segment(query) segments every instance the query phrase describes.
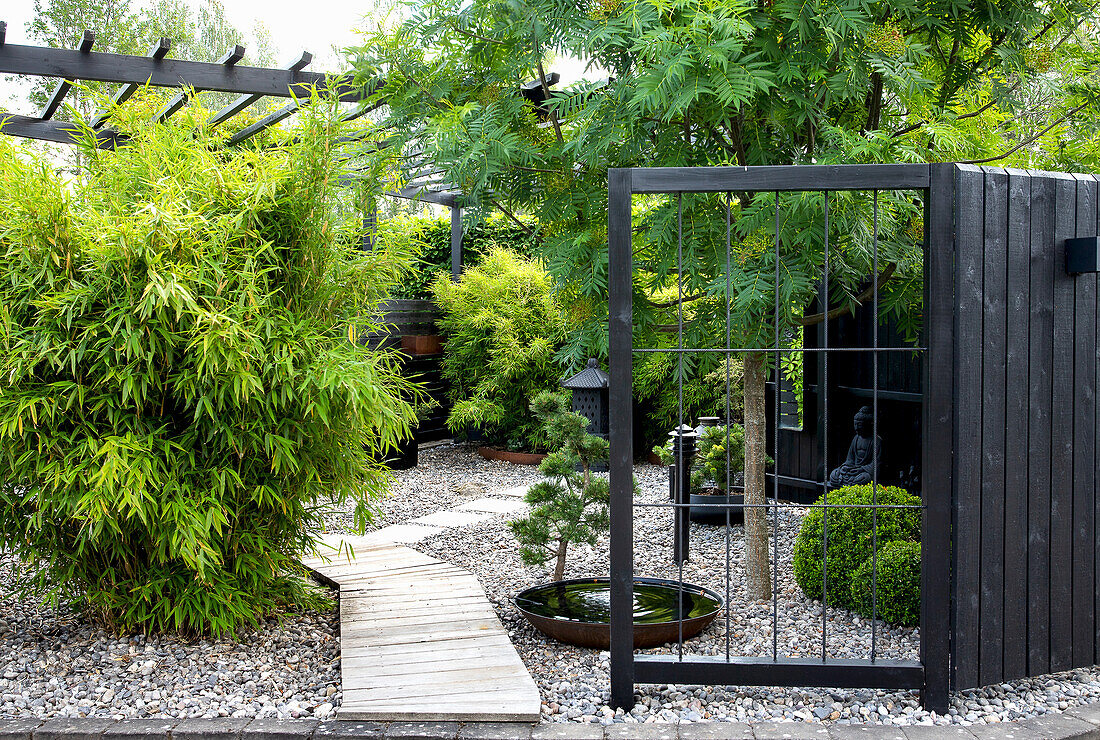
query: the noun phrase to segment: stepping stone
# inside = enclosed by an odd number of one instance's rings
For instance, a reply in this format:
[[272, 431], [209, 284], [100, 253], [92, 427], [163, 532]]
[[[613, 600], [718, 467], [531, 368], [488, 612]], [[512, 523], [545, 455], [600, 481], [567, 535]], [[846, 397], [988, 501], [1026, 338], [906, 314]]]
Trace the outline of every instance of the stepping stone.
[[480, 523], [493, 518], [493, 514], [485, 514], [450, 510], [452, 511], [441, 511], [411, 520], [411, 524], [418, 525], [427, 525], [431, 527], [452, 527], [467, 526]]
[[440, 528], [433, 526], [420, 526], [409, 524], [398, 524], [388, 526], [365, 535], [361, 541], [366, 544], [375, 545], [385, 543], [414, 543], [444, 531]]
[[494, 491], [495, 494], [520, 498], [526, 495], [529, 486], [516, 486]]
[[527, 504], [521, 501], [483, 498], [456, 507], [457, 510], [483, 512], [488, 512], [496, 514], [510, 514], [525, 510], [527, 508]]

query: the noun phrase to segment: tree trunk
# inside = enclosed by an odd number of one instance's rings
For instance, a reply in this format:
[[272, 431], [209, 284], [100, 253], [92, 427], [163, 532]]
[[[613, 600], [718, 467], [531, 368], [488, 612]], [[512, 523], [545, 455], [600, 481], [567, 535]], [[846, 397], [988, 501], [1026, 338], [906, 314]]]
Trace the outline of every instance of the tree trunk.
[[744, 566], [749, 598], [755, 600], [771, 599], [772, 593], [768, 547], [767, 510], [758, 506], [766, 503], [765, 463], [766, 459], [765, 378], [764, 357], [762, 353], [748, 353], [744, 360], [744, 445], [745, 459], [744, 482], [744, 498], [746, 505], [756, 505], [744, 510], [744, 527], [746, 544]]
[[563, 579], [567, 553], [568, 541], [564, 539], [559, 539], [554, 572], [554, 580], [559, 581]]

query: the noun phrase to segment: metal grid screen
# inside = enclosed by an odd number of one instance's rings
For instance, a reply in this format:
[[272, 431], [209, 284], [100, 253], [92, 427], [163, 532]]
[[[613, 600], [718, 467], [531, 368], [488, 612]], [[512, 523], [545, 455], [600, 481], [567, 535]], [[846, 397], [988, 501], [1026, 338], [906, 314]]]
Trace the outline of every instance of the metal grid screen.
[[[635, 683], [856, 687], [921, 690], [927, 708], [946, 710], [949, 618], [948, 526], [950, 491], [942, 476], [932, 471], [922, 477], [921, 505], [880, 502], [879, 358], [895, 352], [921, 358], [923, 370], [924, 459], [943, 453], [942, 439], [932, 437], [942, 420], [929, 419], [937, 389], [950, 386], [949, 356], [940, 358], [943, 332], [951, 326], [935, 306], [939, 276], [950, 267], [951, 204], [950, 173], [938, 165], [828, 166], [610, 170], [609, 237], [611, 408], [611, 675], [613, 704], [630, 708]], [[743, 587], [731, 569], [732, 507], [725, 503], [691, 502], [682, 458], [692, 453], [694, 420], [685, 417], [683, 391], [684, 363], [708, 353], [719, 353], [725, 370], [726, 404], [716, 415], [730, 429], [731, 357], [763, 357], [774, 389], [767, 424], [773, 456], [780, 456], [779, 430], [790, 427], [790, 391], [784, 405], [783, 358], [814, 358], [817, 401], [804, 423], [816, 429], [822, 464], [817, 484], [822, 497], [814, 504], [782, 501], [779, 459], [767, 484], [763, 501], [744, 499], [744, 525], [770, 529], [771, 645], [754, 655], [737, 655], [730, 645], [738, 614], [725, 614], [723, 648], [718, 655], [696, 655], [686, 650], [682, 628], [670, 654], [634, 654], [633, 643], [634, 519], [636, 511], [667, 512], [674, 541], [668, 558], [683, 601], [685, 560], [689, 557], [691, 514], [718, 511], [725, 551], [706, 565], [719, 571], [728, 607], [732, 590]], [[819, 650], [791, 656], [780, 643], [780, 519], [796, 511], [819, 510], [822, 518], [822, 589], [829, 594], [829, 514], [839, 508], [870, 508], [872, 536], [871, 600], [873, 613], [878, 616], [878, 530], [880, 512], [903, 509], [922, 510], [922, 602], [919, 659], [887, 659], [879, 654], [879, 627], [870, 619], [870, 648], [866, 657], [833, 657], [829, 648], [830, 610], [821, 604]], [[918, 344], [882, 346], [877, 320], [873, 320], [869, 346], [830, 346], [830, 248], [829, 237], [830, 199], [838, 191], [861, 191], [872, 211], [870, 295], [866, 307], [879, 316], [879, 192], [909, 190], [924, 207], [925, 324]], [[726, 296], [731, 296], [731, 257], [736, 227], [731, 207], [735, 192], [775, 193], [772, 244], [763, 249], [773, 256], [774, 303], [769, 343], [739, 347], [731, 331], [730, 300], [725, 300], [725, 337], [702, 346], [685, 345], [684, 200], [702, 193], [719, 201], [718, 213], [724, 213]], [[830, 450], [829, 357], [854, 352], [870, 355], [873, 463], [871, 503], [830, 503], [827, 478], [840, 450]], [[665, 208], [675, 212], [675, 259], [676, 323], [665, 328], [676, 337], [668, 346], [634, 346], [634, 301], [631, 203], [635, 194], [667, 198]], [[633, 426], [631, 389], [633, 361], [649, 353], [668, 353], [674, 357], [678, 415], [669, 501], [635, 500], [633, 484]], [[780, 284], [783, 270], [780, 244], [783, 193], [816, 191], [824, 258], [817, 284], [817, 305], [824, 325], [815, 346], [793, 346], [781, 328]], [[726, 444], [726, 496], [730, 491], [730, 444]]]

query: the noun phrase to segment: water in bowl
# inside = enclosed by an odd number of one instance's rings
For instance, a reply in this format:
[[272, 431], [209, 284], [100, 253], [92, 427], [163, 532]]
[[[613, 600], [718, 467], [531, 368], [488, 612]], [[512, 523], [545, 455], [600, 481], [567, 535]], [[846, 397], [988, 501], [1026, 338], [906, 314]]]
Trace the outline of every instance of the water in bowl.
[[[610, 583], [605, 579], [554, 583], [527, 592], [515, 599], [517, 606], [532, 613], [549, 618], [586, 623], [610, 623]], [[676, 583], [659, 583], [635, 581], [633, 593], [634, 624], [653, 624], [677, 621], [682, 617], [689, 619], [715, 612], [720, 606], [719, 602], [702, 592], [685, 587], [682, 591]]]

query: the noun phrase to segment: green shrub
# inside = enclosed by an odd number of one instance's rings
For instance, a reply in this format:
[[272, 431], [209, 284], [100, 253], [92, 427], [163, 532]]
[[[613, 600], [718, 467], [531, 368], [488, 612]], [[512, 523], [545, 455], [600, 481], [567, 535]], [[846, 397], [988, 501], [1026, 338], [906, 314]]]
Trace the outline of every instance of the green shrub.
[[[879, 548], [876, 562], [869, 558], [857, 569], [851, 580], [851, 595], [856, 611], [865, 616], [871, 617], [875, 611], [873, 601], [877, 603], [877, 616], [889, 623], [910, 626], [920, 626], [921, 546], [919, 542], [895, 541], [884, 545]], [[877, 567], [877, 589], [873, 600], [872, 587], [872, 566]]]
[[563, 372], [553, 359], [565, 336], [565, 317], [553, 294], [551, 280], [540, 264], [503, 249], [493, 248], [479, 265], [465, 270], [457, 283], [441, 274], [433, 284], [433, 294], [443, 313], [438, 323], [446, 341], [441, 371], [449, 383], [453, 406], [446, 423], [451, 432], [459, 435], [469, 426], [479, 427], [491, 443], [518, 449], [537, 451], [546, 449], [547, 440], [539, 422], [527, 411], [527, 400], [542, 391], [558, 387]]
[[[690, 491], [699, 491], [707, 480], [721, 488], [725, 487], [728, 479], [732, 482], [732, 475], [744, 471], [744, 430], [740, 424], [732, 423], [728, 432], [725, 426], [706, 427], [697, 441], [697, 452], [692, 462], [692, 469], [690, 475]], [[674, 439], [670, 437], [663, 446], [655, 446], [652, 451], [666, 467], [675, 461]], [[769, 456], [767, 463], [773, 462]]]
[[183, 115], [180, 124], [144, 126], [121, 110], [117, 116], [134, 137], [116, 152], [81, 146], [82, 178], [61, 182], [50, 166], [0, 136], [0, 332], [4, 383], [0, 388], [0, 534], [18, 557], [33, 563], [23, 588], [79, 601], [94, 618], [119, 631], [180, 631], [191, 634], [221, 634], [257, 624], [276, 607], [317, 602], [294, 558], [312, 547], [326, 501], [354, 501], [357, 524], [366, 524], [372, 499], [383, 493], [388, 475], [377, 462], [408, 433], [412, 416], [394, 358], [348, 340], [400, 275], [403, 256], [380, 251], [365, 256], [350, 246], [359, 219], [342, 213], [334, 187], [339, 179], [331, 153], [337, 110], [304, 106], [296, 137], [275, 150], [223, 149]]
[[[379, 224], [378, 241], [385, 246], [388, 240], [410, 240], [417, 245], [420, 256], [414, 269], [404, 276], [392, 293], [397, 298], [430, 298], [432, 294], [432, 283], [440, 273], [449, 275], [451, 271], [451, 223], [449, 217], [395, 217]], [[502, 214], [493, 214], [483, 221], [464, 225], [462, 247], [462, 260], [464, 268], [478, 266], [484, 257], [495, 248], [503, 248], [525, 257], [532, 257], [540, 240], [534, 219], [520, 217], [527, 228], [523, 228]]]
[[[828, 508], [828, 604], [846, 607], [854, 607], [851, 582], [856, 570], [872, 555], [872, 508]], [[811, 509], [804, 518], [794, 547], [793, 564], [796, 580], [808, 598], [822, 599], [823, 566], [822, 547], [825, 509]], [[922, 510], [882, 508], [877, 513], [877, 542], [879, 546], [896, 541], [919, 541]], [[844, 487], [828, 493], [828, 503], [832, 506], [868, 505], [872, 503], [872, 485]], [[898, 488], [880, 485], [877, 489], [877, 503], [884, 505], [920, 506], [920, 498]], [[823, 497], [817, 500], [818, 504], [826, 503]]]

